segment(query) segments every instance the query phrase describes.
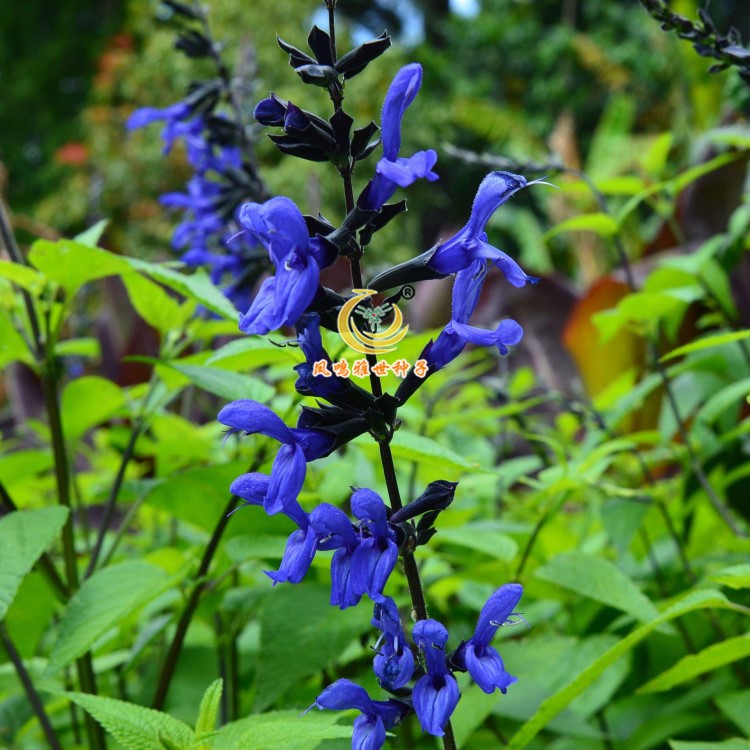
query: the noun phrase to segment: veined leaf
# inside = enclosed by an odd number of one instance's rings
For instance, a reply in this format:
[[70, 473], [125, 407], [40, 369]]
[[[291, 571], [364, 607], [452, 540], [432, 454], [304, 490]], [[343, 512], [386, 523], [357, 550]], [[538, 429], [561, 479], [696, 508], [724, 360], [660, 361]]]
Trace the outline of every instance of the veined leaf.
[[600, 675], [622, 656], [633, 648], [659, 626], [692, 611], [711, 608], [731, 608], [731, 604], [720, 592], [711, 590], [702, 590], [694, 592], [670, 607], [653, 620], [637, 628], [619, 642], [577, 675], [564, 687], [542, 703], [533, 716], [523, 725], [506, 746], [506, 750], [523, 750], [543, 728], [591, 684]]
[[54, 242], [42, 239], [35, 241], [29, 253], [29, 261], [48, 278], [58, 283], [72, 297], [85, 283], [104, 277], [128, 273], [132, 270], [127, 260], [105, 250], [70, 240], [61, 240]]
[[658, 616], [658, 610], [633, 581], [614, 564], [602, 557], [575, 552], [560, 554], [535, 572], [535, 576], [543, 580], [556, 584], [574, 592], [625, 612], [642, 622], [650, 621]]
[[198, 717], [195, 730], [198, 735], [208, 732], [212, 732], [215, 728], [218, 711], [223, 690], [223, 679], [216, 679], [209, 687], [206, 691], [202, 699], [199, 709]]
[[126, 562], [118, 565], [102, 569], [85, 581], [69, 602], [63, 614], [57, 639], [53, 647], [46, 673], [51, 675], [85, 653], [107, 630], [116, 625], [134, 610], [154, 598], [170, 585], [171, 580], [165, 571], [153, 565], [142, 562]]
[[195, 739], [195, 734], [189, 726], [167, 714], [127, 702], [99, 696], [72, 692], [64, 693], [72, 701], [84, 709], [127, 750], [164, 750], [171, 742], [173, 747], [189, 750]]
[[140, 317], [147, 323], [164, 335], [179, 328], [187, 321], [194, 309], [193, 305], [186, 303], [181, 304], [156, 283], [137, 273], [131, 273], [124, 276], [123, 280], [130, 300]]
[[60, 506], [31, 510], [15, 511], [0, 518], [0, 622], [4, 619], [22, 581], [38, 559], [55, 538], [62, 528], [67, 518], [68, 510]]
[[253, 376], [234, 372], [214, 367], [195, 365], [181, 365], [173, 361], [166, 364], [189, 378], [192, 383], [203, 390], [228, 400], [251, 399], [262, 402], [270, 400], [275, 394], [274, 388], [261, 380]]
[[746, 634], [713, 644], [698, 653], [685, 656], [673, 666], [639, 688], [636, 693], [644, 693], [657, 692], [668, 690], [697, 676], [726, 665], [750, 655], [750, 635]]
[[[407, 460], [416, 461], [424, 465], [428, 465], [457, 471], [476, 470], [480, 468], [477, 463], [468, 460], [435, 440], [402, 429], [395, 433], [391, 446], [394, 457]], [[363, 445], [363, 449], [369, 450], [369, 445]]]

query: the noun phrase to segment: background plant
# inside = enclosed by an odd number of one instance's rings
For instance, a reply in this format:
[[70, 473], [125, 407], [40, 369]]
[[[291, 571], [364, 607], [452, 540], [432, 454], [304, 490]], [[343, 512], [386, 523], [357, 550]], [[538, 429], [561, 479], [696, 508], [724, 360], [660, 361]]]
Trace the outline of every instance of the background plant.
[[[592, 43], [599, 52], [559, 90], [585, 90], [594, 69], [601, 88], [568, 128], [560, 106], [526, 108], [497, 91], [482, 110], [458, 97], [462, 77], [446, 65], [452, 43], [473, 28], [487, 32], [487, 46], [468, 35], [470, 49], [509, 49], [507, 35], [559, 27], [553, 4], [517, 23], [487, 23], [504, 15], [486, 4], [479, 19], [432, 25], [428, 44], [409, 55], [425, 67], [425, 86], [412, 111], [414, 145], [450, 140], [465, 152], [489, 152], [477, 166], [440, 156], [442, 201], [430, 201], [457, 225], [467, 213], [470, 188], [488, 168], [566, 167], [554, 180], [564, 193], [522, 193], [493, 220], [489, 237], [542, 277], [536, 301], [490, 294], [480, 304], [481, 323], [511, 314], [526, 328], [526, 344], [504, 365], [471, 351], [464, 369], [428, 380], [393, 443], [398, 466], [415, 474], [415, 487], [441, 477], [462, 481], [462, 493], [440, 521], [423, 570], [433, 615], [470, 637], [481, 604], [498, 582], [515, 578], [525, 584], [530, 632], [501, 629], [506, 668], [524, 679], [497, 702], [473, 688], [465, 689], [457, 740], [464, 747], [666, 747], [729, 740], [742, 748], [746, 732], [745, 617], [709, 591], [719, 587], [736, 603], [747, 605], [745, 469], [747, 364], [743, 350], [747, 208], [743, 198], [747, 139], [742, 91], [731, 71], [711, 76], [689, 44], [662, 34], [638, 7], [621, 11], [633, 30], [625, 35], [585, 6], [560, 33]], [[237, 329], [233, 310], [204, 280], [126, 256], [152, 257], [169, 243], [174, 221], [155, 204], [159, 193], [177, 189], [188, 176], [178, 149], [163, 169], [157, 133], [123, 142], [122, 125], [134, 106], [176, 101], [196, 69], [171, 52], [172, 28], [151, 36], [151, 12], [135, 5], [127, 27], [142, 53], [139, 62], [121, 39], [108, 49], [86, 115], [89, 155], [81, 167], [66, 166], [65, 186], [39, 203], [12, 204], [20, 239], [52, 225], [72, 235], [105, 213], [113, 215], [106, 244], [125, 255], [93, 250], [94, 234], [58, 243], [39, 242], [28, 255], [36, 273], [4, 264], [1, 319], [4, 380], [2, 499], [30, 511], [37, 547], [22, 553], [3, 547], [2, 569], [11, 591], [43, 546], [49, 553], [23, 581], [4, 619], [5, 631], [35, 683], [64, 747], [87, 746], [83, 714], [53, 692], [77, 685], [75, 661], [91, 648], [99, 694], [132, 703], [130, 707], [75, 698], [109, 727], [129, 725], [127, 714], [150, 704], [179, 622], [192, 611], [164, 709], [182, 725], [161, 718], [146, 742], [189, 744], [202, 696], [214, 676], [225, 677], [222, 699], [215, 686], [205, 702], [199, 732], [210, 726], [213, 705], [224, 725], [214, 746], [295, 746], [344, 743], [350, 721], [325, 712], [307, 715], [307, 739], [282, 734], [303, 724], [271, 709], [310, 705], [323, 683], [338, 674], [367, 682], [371, 659], [368, 617], [311, 622], [304, 632], [292, 627], [303, 595], [307, 611], [327, 612], [326, 570], [314, 563], [311, 574], [321, 586], [269, 592], [261, 571], [279, 561], [289, 526], [251, 511], [235, 514], [212, 547], [231, 498], [216, 493], [253, 462], [260, 442], [223, 451], [213, 415], [224, 400], [245, 397], [291, 402], [290, 366], [300, 353], [263, 342], [227, 342]], [[81, 620], [66, 624], [66, 585], [58, 536], [65, 512], [48, 514], [60, 498], [39, 382], [26, 365], [64, 385], [60, 401], [81, 578], [91, 558], [119, 469], [124, 465], [114, 513], [120, 531], [107, 532]], [[372, 446], [353, 444], [347, 454], [310, 467], [303, 503], [346, 502], [345, 475], [381, 491]], [[45, 746], [41, 728], [4, 647], [2, 722], [6, 745]], [[435, 222], [416, 224], [422, 197], [417, 188], [393, 246], [393, 262], [453, 232]], [[291, 182], [301, 203], [311, 189], [332, 218], [336, 185], [289, 177], [268, 146], [260, 155], [273, 191]], [[380, 91], [373, 104], [354, 102], [357, 118], [374, 118], [392, 75], [405, 60], [395, 55], [366, 82]], [[216, 4], [211, 22], [233, 52], [242, 10]], [[542, 70], [551, 48], [520, 41], [521, 54], [485, 58]], [[300, 37], [288, 8], [253, 8], [286, 39]], [[676, 419], [647, 341], [656, 341], [661, 357], [684, 344], [696, 347], [662, 361], [681, 417]], [[274, 89], [276, 51], [255, 39], [263, 90]], [[698, 466], [741, 535], [732, 533], [696, 477]], [[30, 294], [46, 350], [40, 353], [18, 285]], [[134, 579], [139, 589], [117, 609], [104, 595]], [[632, 96], [652, 85], [661, 106], [640, 111]], [[638, 291], [630, 297], [617, 244], [626, 250]], [[729, 2], [711, 11], [721, 35], [731, 27]], [[615, 310], [597, 319], [611, 339], [606, 347], [589, 319], [591, 311]], [[612, 56], [622, 61], [620, 79], [603, 77]], [[225, 317], [205, 321], [192, 314], [196, 304]], [[652, 610], [680, 615], [670, 632]], [[686, 2], [673, 9], [698, 23], [697, 9]], [[441, 324], [425, 303], [421, 325]], [[413, 342], [415, 356], [432, 334], [426, 329]], [[554, 78], [520, 89], [530, 97]], [[8, 184], [14, 190], [25, 173], [14, 168]], [[287, 656], [290, 639], [301, 645], [294, 661]], [[647, 71], [667, 67], [662, 85]], [[457, 136], [471, 123], [482, 137]], [[153, 101], [135, 93], [138, 87], [155, 92]], [[650, 59], [644, 37], [661, 51]], [[496, 75], [465, 82], [478, 88]], [[13, 526], [2, 539], [23, 539]], [[554, 159], [544, 142], [554, 132]], [[160, 360], [121, 361], [135, 354]], [[415, 729], [411, 744], [427, 742]]]

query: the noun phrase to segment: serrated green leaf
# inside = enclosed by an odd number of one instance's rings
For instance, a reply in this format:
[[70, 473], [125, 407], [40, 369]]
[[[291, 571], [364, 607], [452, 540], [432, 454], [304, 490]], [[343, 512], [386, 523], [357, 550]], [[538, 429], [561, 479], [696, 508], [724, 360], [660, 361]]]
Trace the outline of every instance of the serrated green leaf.
[[710, 579], [733, 589], [750, 588], [750, 564], [738, 564], [740, 565], [731, 566], [709, 576]]
[[261, 634], [261, 647], [257, 657], [255, 695], [255, 711], [264, 710], [287, 690], [304, 678], [329, 666], [353, 639], [369, 629], [371, 612], [362, 607], [351, 608], [341, 611], [331, 607], [329, 587], [307, 585], [303, 586], [278, 587], [264, 602], [260, 612]]
[[253, 376], [213, 367], [197, 365], [181, 365], [175, 362], [169, 362], [169, 366], [186, 376], [195, 385], [203, 390], [228, 400], [251, 399], [261, 402], [265, 402], [271, 399], [275, 394], [274, 388], [261, 380]]
[[132, 267], [142, 271], [157, 281], [164, 284], [211, 311], [228, 320], [237, 321], [239, 314], [232, 304], [211, 281], [207, 274], [200, 269], [191, 275], [181, 273], [165, 266], [136, 259], [129, 259]]
[[618, 225], [614, 218], [608, 214], [597, 212], [596, 213], [584, 214], [572, 217], [561, 222], [546, 233], [545, 240], [551, 239], [561, 233], [568, 231], [591, 231], [602, 237], [610, 237], [616, 234], [619, 230]]
[[195, 730], [196, 734], [200, 735], [204, 733], [211, 732], [215, 729], [217, 717], [223, 690], [223, 679], [216, 679], [208, 688], [204, 694], [199, 709]]
[[106, 420], [116, 413], [125, 403], [125, 397], [121, 388], [109, 380], [96, 376], [84, 376], [71, 381], [64, 388], [61, 399], [61, 406], [65, 435], [68, 440], [75, 441], [90, 429]]
[[684, 657], [672, 667], [657, 676], [639, 688], [636, 693], [648, 693], [668, 690], [697, 676], [729, 664], [750, 655], [750, 635], [742, 635], [714, 644], [695, 654], [690, 654]]
[[58, 636], [51, 653], [47, 671], [48, 676], [53, 674], [86, 652], [98, 638], [136, 609], [157, 596], [170, 585], [170, 579], [163, 569], [144, 562], [127, 562], [97, 571], [92, 577], [85, 581], [69, 602], [62, 616]]
[[631, 579], [610, 561], [602, 557], [575, 552], [560, 554], [535, 572], [536, 577], [625, 612], [642, 622], [646, 622], [658, 616], [658, 610]]
[[[418, 462], [422, 464], [461, 472], [468, 470], [476, 471], [481, 467], [475, 462], [471, 462], [444, 445], [432, 439], [406, 430], [402, 429], [395, 433], [391, 446], [394, 457], [401, 459]], [[365, 443], [363, 450], [367, 451], [371, 448]]]
[[164, 713], [123, 701], [104, 697], [72, 692], [67, 692], [66, 696], [86, 711], [127, 750], [165, 750], [165, 741], [182, 750], [190, 747], [196, 738], [192, 729], [182, 722]]
[[324, 739], [351, 738], [352, 732], [351, 722], [344, 717], [344, 725], [337, 724], [342, 718], [342, 712], [320, 711], [312, 711], [302, 715], [297, 711], [274, 711], [253, 715], [227, 725], [220, 730], [213, 744], [213, 750], [314, 750]]
[[731, 332], [709, 336], [679, 347], [662, 356], [661, 361], [665, 361], [683, 355], [743, 340], [750, 338], [750, 329], [745, 331]]
[[31, 510], [15, 511], [0, 518], [0, 601], [0, 622], [4, 619], [23, 579], [29, 572], [38, 559], [60, 532], [68, 516], [68, 510], [60, 506]]
[[128, 273], [132, 270], [127, 260], [105, 250], [70, 240], [51, 241], [42, 239], [35, 241], [29, 253], [29, 259], [33, 266], [43, 273], [46, 277], [58, 283], [71, 297], [86, 283], [104, 277]]
[[124, 275], [123, 280], [130, 300], [140, 317], [147, 323], [163, 334], [179, 330], [191, 314], [193, 308], [188, 304], [181, 304], [156, 283], [137, 273]]
[[523, 725], [506, 746], [506, 750], [523, 750], [545, 726], [601, 675], [604, 671], [661, 625], [692, 611], [711, 608], [731, 608], [731, 605], [720, 592], [711, 590], [701, 590], [694, 592], [670, 607], [653, 620], [637, 628], [573, 678], [568, 684], [542, 703], [533, 716]]

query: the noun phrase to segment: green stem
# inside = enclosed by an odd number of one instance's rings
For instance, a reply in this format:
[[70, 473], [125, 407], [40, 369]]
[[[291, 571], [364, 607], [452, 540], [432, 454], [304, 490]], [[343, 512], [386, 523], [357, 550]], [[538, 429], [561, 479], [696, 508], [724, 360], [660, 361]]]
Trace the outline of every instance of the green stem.
[[6, 652], [18, 675], [28, 699], [30, 705], [39, 721], [48, 744], [51, 750], [62, 750], [61, 744], [45, 710], [44, 705], [26, 669], [22, 659], [11, 639], [3, 622], [0, 622], [0, 639]]

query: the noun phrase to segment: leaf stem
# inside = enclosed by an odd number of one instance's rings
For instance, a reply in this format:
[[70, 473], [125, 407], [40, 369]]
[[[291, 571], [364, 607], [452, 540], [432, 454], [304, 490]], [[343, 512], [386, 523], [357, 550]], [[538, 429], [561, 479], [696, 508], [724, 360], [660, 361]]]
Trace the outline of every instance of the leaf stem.
[[33, 711], [37, 717], [47, 741], [50, 750], [62, 750], [62, 746], [45, 710], [44, 705], [17, 650], [8, 633], [4, 623], [0, 621], [0, 639], [6, 652], [18, 675]]

